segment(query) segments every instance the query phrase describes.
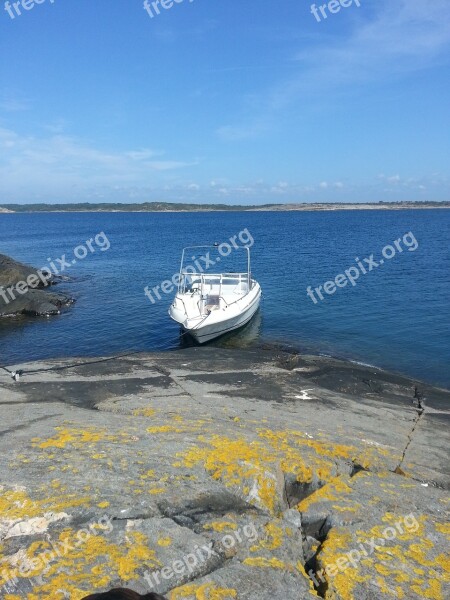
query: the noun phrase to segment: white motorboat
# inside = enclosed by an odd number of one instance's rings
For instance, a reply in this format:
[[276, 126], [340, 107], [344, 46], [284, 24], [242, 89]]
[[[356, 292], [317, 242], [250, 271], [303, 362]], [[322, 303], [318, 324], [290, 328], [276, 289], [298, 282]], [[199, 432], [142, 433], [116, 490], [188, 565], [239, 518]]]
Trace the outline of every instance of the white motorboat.
[[219, 273], [211, 274], [191, 271], [191, 267], [184, 267], [186, 251], [190, 252], [212, 247], [206, 246], [195, 246], [183, 248], [178, 290], [173, 302], [169, 310], [170, 317], [182, 326], [183, 330], [188, 333], [200, 343], [205, 343], [224, 334], [244, 326], [252, 319], [259, 307], [261, 296], [261, 289], [259, 283], [251, 277], [250, 262], [250, 251], [248, 247], [243, 248], [247, 253], [247, 272]]

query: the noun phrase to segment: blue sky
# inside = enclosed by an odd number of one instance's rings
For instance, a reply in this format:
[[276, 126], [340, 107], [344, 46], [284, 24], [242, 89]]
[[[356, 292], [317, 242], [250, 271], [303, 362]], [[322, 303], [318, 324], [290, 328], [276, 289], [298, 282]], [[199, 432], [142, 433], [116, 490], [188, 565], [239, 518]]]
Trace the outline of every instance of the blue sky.
[[449, 200], [450, 15], [447, 0], [362, 0], [318, 22], [311, 12], [310, 0], [266, 1], [184, 0], [150, 19], [141, 0], [46, 0], [12, 19], [0, 2], [0, 202], [168, 201], [258, 204], [274, 202]]

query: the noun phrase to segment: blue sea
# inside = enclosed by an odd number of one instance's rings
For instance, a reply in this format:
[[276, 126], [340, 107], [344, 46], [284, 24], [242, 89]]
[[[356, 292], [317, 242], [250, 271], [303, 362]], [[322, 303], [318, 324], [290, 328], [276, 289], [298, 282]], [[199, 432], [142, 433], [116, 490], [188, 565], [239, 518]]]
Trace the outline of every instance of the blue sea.
[[[164, 294], [154, 304], [144, 295], [144, 287], [151, 289], [178, 272], [182, 247], [189, 245], [224, 243], [246, 229], [252, 240], [252, 272], [264, 291], [261, 310], [246, 328], [209, 344], [212, 354], [216, 346], [239, 347], [275, 343], [305, 352], [320, 353], [370, 364], [442, 386], [450, 387], [450, 328], [449, 324], [450, 276], [449, 234], [450, 210], [429, 210], [389, 211], [267, 212], [158, 213], [66, 213], [0, 214], [0, 252], [42, 269], [63, 256], [68, 264], [62, 275], [69, 277], [52, 290], [69, 293], [77, 302], [59, 316], [48, 318], [0, 318], [0, 364], [9, 365], [52, 357], [103, 356], [135, 350], [173, 350], [189, 343], [166, 314], [173, 294]], [[86, 249], [86, 241], [91, 239], [92, 250]], [[229, 254], [235, 259], [239, 251]]]

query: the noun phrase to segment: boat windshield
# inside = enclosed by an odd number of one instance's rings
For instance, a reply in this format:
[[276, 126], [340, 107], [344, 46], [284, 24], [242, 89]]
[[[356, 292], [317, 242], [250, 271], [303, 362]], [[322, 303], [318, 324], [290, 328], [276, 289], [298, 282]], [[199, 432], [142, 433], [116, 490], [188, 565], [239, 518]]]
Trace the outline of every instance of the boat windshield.
[[238, 294], [243, 295], [249, 291], [249, 286], [248, 273], [231, 273], [213, 274], [191, 273], [182, 272], [180, 280], [179, 293], [184, 294], [189, 293], [193, 294], [198, 293], [202, 296], [223, 296], [231, 294]]

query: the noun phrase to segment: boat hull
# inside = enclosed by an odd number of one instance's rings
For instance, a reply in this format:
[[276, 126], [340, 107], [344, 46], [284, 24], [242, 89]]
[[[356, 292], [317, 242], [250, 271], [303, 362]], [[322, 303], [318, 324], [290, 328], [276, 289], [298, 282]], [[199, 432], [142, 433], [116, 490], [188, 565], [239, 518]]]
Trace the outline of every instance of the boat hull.
[[244, 326], [249, 323], [259, 308], [259, 300], [253, 307], [238, 317], [232, 318], [222, 322], [220, 325], [220, 329], [218, 329], [218, 324], [203, 327], [199, 329], [186, 330], [198, 343], [203, 344]]
[[169, 311], [170, 316], [176, 321], [179, 322], [185, 332], [190, 334], [198, 343], [203, 344], [244, 326], [251, 320], [259, 308], [261, 296], [261, 290], [258, 284], [254, 294], [249, 294], [250, 298], [246, 298], [246, 307], [238, 307], [239, 311], [219, 320], [214, 320], [214, 312], [210, 319], [204, 319], [202, 322], [191, 327], [185, 323], [180, 322], [180, 319], [173, 312]]

